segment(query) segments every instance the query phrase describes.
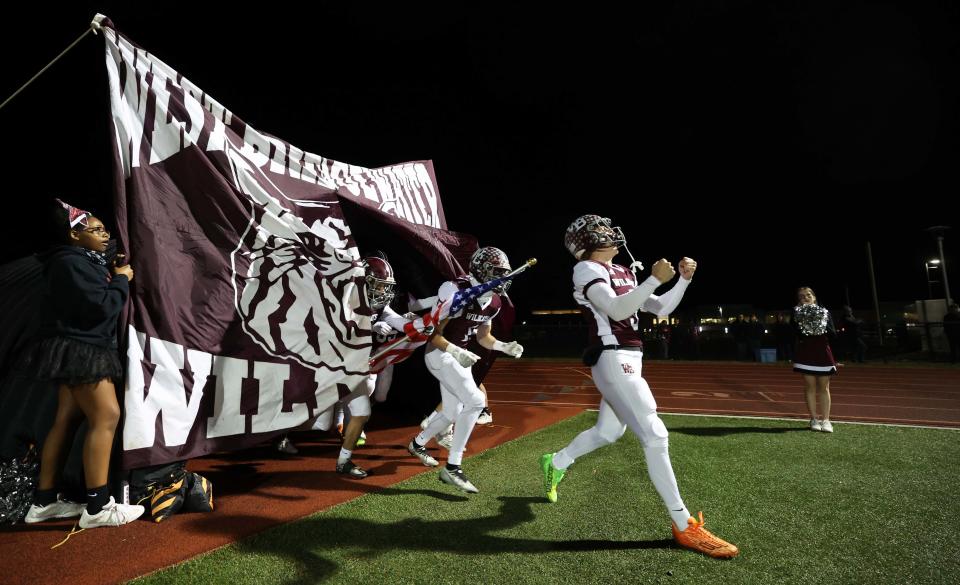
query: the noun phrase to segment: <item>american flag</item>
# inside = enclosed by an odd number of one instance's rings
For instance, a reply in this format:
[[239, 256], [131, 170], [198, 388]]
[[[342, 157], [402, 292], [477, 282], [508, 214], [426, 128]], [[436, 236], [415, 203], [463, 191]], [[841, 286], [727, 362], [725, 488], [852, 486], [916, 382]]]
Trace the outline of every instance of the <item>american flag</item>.
[[407, 326], [404, 336], [400, 337], [379, 349], [377, 353], [370, 358], [370, 373], [377, 373], [389, 365], [404, 361], [419, 347], [429, 339], [436, 325], [449, 317], [458, 313], [466, 306], [482, 295], [510, 280], [528, 268], [536, 264], [536, 259], [529, 259], [518, 269], [501, 277], [470, 287], [457, 291], [449, 302], [445, 301], [440, 301], [431, 312], [422, 318], [422, 328], [420, 318]]
[[371, 356], [369, 363], [371, 373], [378, 373], [388, 366], [405, 361], [418, 348], [428, 341], [436, 325], [440, 320], [440, 315], [448, 303], [441, 302], [435, 309], [422, 317], [408, 323], [404, 331], [405, 335], [399, 337], [381, 347], [376, 354]]
[[449, 305], [449, 310], [445, 310], [439, 313], [439, 321], [445, 319], [460, 312], [464, 307], [468, 305], [479, 297], [513, 278], [512, 274], [482, 283], [478, 285], [459, 290], [453, 297]]
[[512, 279], [537, 263], [536, 258], [531, 258], [518, 268], [505, 275], [477, 285], [457, 291], [453, 297], [448, 310], [441, 312], [439, 320], [445, 319], [451, 315], [455, 315], [467, 305], [480, 296], [491, 290]]

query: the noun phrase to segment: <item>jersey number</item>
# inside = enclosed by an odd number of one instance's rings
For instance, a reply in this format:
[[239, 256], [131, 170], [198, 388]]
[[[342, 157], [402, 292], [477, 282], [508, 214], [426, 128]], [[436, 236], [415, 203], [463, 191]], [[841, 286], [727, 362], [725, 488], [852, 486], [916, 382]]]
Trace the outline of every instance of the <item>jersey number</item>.
[[468, 343], [471, 337], [475, 337], [479, 326], [475, 326], [468, 329], [462, 341], [464, 343]]

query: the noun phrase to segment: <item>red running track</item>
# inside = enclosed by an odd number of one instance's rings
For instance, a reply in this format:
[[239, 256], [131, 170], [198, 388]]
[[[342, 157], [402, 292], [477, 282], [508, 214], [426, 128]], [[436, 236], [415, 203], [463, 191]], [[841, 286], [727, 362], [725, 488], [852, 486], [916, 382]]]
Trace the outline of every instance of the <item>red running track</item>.
[[[801, 375], [792, 371], [788, 364], [761, 364], [718, 362], [691, 362], [649, 361], [644, 364], [643, 375], [651, 386], [661, 412], [775, 417], [808, 419]], [[945, 367], [888, 367], [868, 365], [840, 367], [840, 374], [831, 379], [831, 420], [952, 427], [960, 427], [960, 369]], [[595, 409], [601, 397], [592, 381], [589, 368], [577, 361], [540, 362], [499, 360], [485, 382], [491, 404], [536, 404], [553, 407], [564, 406]]]

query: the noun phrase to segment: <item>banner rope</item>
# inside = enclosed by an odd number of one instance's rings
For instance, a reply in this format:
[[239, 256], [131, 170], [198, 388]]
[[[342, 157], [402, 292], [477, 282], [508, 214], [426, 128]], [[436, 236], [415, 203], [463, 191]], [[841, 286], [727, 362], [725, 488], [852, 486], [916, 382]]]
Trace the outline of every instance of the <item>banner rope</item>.
[[55, 63], [81, 41], [89, 33], [97, 34], [101, 29], [101, 22], [104, 20], [105, 16], [101, 14], [97, 14], [91, 22], [87, 30], [65, 49], [10, 96], [0, 104], [1, 109]]

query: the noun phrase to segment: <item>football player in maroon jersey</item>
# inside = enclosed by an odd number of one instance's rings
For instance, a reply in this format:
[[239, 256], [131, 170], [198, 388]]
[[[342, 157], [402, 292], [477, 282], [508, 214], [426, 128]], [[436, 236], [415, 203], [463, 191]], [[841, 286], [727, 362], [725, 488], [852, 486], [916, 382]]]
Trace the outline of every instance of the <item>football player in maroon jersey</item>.
[[[363, 259], [366, 296], [373, 314], [371, 319], [374, 338], [372, 354], [376, 353], [379, 346], [392, 337], [392, 332], [403, 332], [410, 320], [392, 310], [389, 305], [394, 298], [396, 281], [392, 267], [382, 254], [368, 256]], [[350, 416], [343, 430], [343, 442], [336, 466], [337, 472], [360, 480], [369, 474], [352, 461], [352, 453], [363, 433], [363, 427], [371, 413], [370, 397], [376, 385], [378, 374], [370, 374], [365, 383], [359, 385], [340, 401], [342, 408], [348, 412]]]
[[[475, 299], [440, 323], [428, 346], [425, 359], [428, 369], [440, 382], [443, 409], [433, 419], [408, 445], [408, 451], [428, 467], [440, 464], [426, 451], [425, 444], [447, 426], [454, 422], [454, 433], [447, 460], [447, 465], [440, 471], [440, 479], [466, 492], [475, 493], [479, 490], [468, 480], [461, 467], [464, 450], [482, 409], [486, 406], [485, 397], [474, 380], [471, 368], [480, 357], [466, 349], [471, 339], [475, 339], [485, 348], [519, 358], [524, 350], [517, 342], [504, 343], [491, 335], [491, 321], [501, 309], [500, 293], [508, 287], [507, 282]], [[470, 263], [470, 274], [444, 283], [438, 292], [438, 302], [451, 302], [457, 292], [507, 274], [512, 271], [506, 254], [495, 247], [484, 247], [475, 252]]]

